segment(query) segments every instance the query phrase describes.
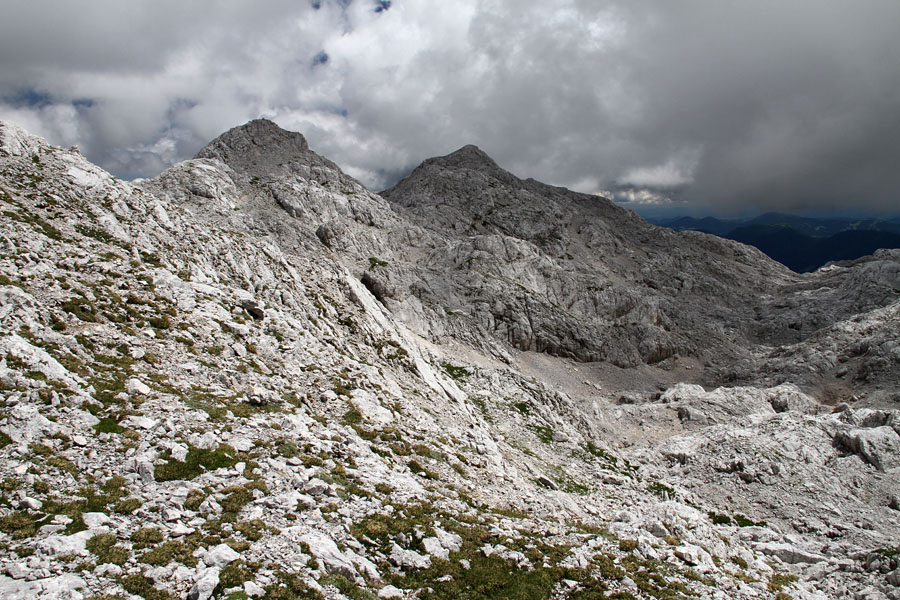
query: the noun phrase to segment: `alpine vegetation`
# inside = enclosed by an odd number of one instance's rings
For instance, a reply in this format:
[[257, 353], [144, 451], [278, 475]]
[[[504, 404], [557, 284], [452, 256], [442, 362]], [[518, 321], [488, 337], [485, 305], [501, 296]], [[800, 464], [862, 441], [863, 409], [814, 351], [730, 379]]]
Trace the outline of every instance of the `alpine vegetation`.
[[72, 150], [52, 146], [8, 122], [0, 128], [0, 597], [65, 600], [268, 599], [755, 599], [900, 598], [900, 251], [887, 251], [797, 275], [751, 247], [705, 234], [658, 228], [603, 198], [518, 179], [473, 146], [425, 162], [392, 189], [376, 195], [309, 148], [303, 136], [259, 119], [224, 133], [196, 156], [149, 180], [119, 181]]

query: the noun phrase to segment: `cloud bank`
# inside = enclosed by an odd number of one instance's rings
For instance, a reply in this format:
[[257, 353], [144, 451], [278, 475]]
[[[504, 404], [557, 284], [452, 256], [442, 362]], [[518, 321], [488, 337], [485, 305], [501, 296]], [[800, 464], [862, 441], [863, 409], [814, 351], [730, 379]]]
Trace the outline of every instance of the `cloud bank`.
[[514, 174], [589, 192], [623, 188], [632, 199], [670, 200], [691, 208], [723, 213], [748, 210], [900, 212], [900, 68], [900, 4], [892, 0], [823, 3], [806, 0], [792, 2], [610, 1], [457, 0], [451, 3], [420, 0], [263, 0], [255, 3], [91, 0], [80, 1], [8, 2], [0, 28], [0, 118], [13, 120], [59, 145], [78, 144], [89, 158], [122, 177], [150, 176], [191, 155], [224, 130], [262, 115], [306, 135], [312, 147], [375, 190], [388, 186], [424, 159], [474, 142]]

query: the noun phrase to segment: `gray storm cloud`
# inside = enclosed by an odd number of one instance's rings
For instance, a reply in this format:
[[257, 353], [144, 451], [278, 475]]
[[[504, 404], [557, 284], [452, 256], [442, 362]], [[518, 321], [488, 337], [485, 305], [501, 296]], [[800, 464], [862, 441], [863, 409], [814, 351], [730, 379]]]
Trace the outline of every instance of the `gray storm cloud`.
[[684, 205], [722, 212], [747, 209], [795, 211], [849, 209], [898, 213], [900, 182], [900, 2], [875, 0], [860, 2], [743, 2], [633, 0], [628, 2], [470, 0], [442, 4], [421, 0], [222, 3], [211, 1], [83, 2], [8, 2], [0, 28], [0, 118], [11, 119], [61, 145], [79, 144], [88, 157], [123, 177], [152, 175], [186, 157], [227, 128], [263, 115], [306, 135], [312, 146], [375, 190], [390, 184], [422, 160], [473, 142], [514, 173], [589, 192], [628, 187], [631, 200], [676, 198]]

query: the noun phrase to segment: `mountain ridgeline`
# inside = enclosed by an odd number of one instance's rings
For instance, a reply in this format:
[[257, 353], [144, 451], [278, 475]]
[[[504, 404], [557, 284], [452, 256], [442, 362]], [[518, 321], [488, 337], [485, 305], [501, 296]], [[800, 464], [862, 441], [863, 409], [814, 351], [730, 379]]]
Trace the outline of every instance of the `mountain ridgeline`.
[[657, 227], [608, 200], [514, 176], [473, 145], [425, 161], [391, 189], [375, 194], [311, 149], [302, 135], [257, 119], [220, 135], [196, 155], [147, 181], [120, 181], [73, 150], [60, 149], [8, 122], [0, 127], [0, 597], [57, 600], [136, 598], [244, 599], [561, 600], [684, 598], [803, 600], [900, 598], [900, 250], [887, 250], [798, 274], [749, 245], [704, 233]]
[[900, 248], [900, 223], [888, 220], [866, 219], [824, 219], [800, 217], [778, 213], [767, 213], [749, 220], [722, 220], [709, 217], [699, 219], [688, 217], [666, 219], [655, 221], [658, 225], [671, 228], [677, 231], [692, 230], [706, 232], [756, 247], [770, 257], [796, 272], [811, 272], [830, 262], [852, 260], [871, 254], [881, 248]]

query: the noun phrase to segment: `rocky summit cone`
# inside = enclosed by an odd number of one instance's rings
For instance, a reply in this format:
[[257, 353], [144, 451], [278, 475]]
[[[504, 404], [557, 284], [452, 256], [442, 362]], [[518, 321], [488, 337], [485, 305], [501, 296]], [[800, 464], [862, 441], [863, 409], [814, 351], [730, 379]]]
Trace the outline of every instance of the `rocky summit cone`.
[[7, 122], [0, 127], [0, 597], [50, 599], [516, 598], [521, 600], [610, 598], [875, 599], [900, 597], [900, 380], [900, 252], [888, 251], [798, 276], [747, 246], [706, 235], [660, 229], [601, 198], [517, 178], [472, 146], [426, 162], [382, 196], [373, 193], [308, 148], [304, 138], [260, 119], [224, 133], [196, 156], [149, 180], [131, 183], [114, 178], [73, 150], [59, 149]]
[[197, 154], [196, 158], [207, 158], [219, 160], [231, 166], [242, 165], [248, 168], [253, 166], [260, 167], [262, 163], [275, 161], [286, 162], [304, 159], [309, 153], [309, 147], [302, 134], [283, 130], [273, 122], [266, 119], [257, 119], [230, 130], [212, 141]]

